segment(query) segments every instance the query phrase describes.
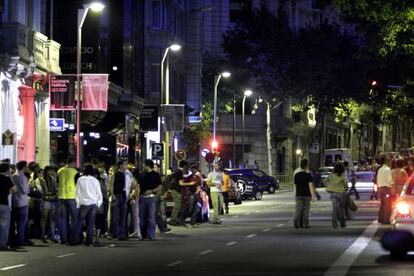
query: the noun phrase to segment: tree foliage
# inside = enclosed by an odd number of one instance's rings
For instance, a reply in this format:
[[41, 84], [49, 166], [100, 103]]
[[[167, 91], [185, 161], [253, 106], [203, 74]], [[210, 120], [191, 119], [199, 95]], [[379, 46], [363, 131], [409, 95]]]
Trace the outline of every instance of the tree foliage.
[[364, 33], [367, 37], [374, 35], [372, 39], [376, 40], [377, 44], [376, 49], [383, 55], [387, 55], [391, 53], [400, 51], [411, 54], [414, 54], [414, 2], [410, 0], [332, 0], [332, 2], [340, 11], [348, 21], [359, 26], [358, 31]]

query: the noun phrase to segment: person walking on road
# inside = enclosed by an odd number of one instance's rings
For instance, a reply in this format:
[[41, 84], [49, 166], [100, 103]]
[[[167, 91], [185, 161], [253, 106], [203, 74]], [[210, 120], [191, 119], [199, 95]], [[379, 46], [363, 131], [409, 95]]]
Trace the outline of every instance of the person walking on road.
[[350, 176], [352, 186], [351, 187], [348, 191], [349, 194], [354, 193], [356, 201], [357, 200], [361, 199], [360, 198], [359, 194], [356, 188], [356, 177], [355, 170], [352, 168], [350, 166], [348, 162], [349, 161], [344, 161], [343, 165], [345, 169], [345, 177], [349, 177]]
[[[59, 209], [60, 219], [60, 239], [62, 244], [66, 243], [73, 239], [75, 234], [78, 216], [78, 211], [76, 207], [75, 192], [75, 179], [78, 173], [79, 172], [75, 169], [75, 165], [76, 159], [69, 157], [66, 166], [58, 170], [59, 188], [59, 192], [58, 192], [60, 203]], [[69, 231], [69, 237], [68, 234], [68, 229]]]
[[41, 216], [41, 220], [40, 224], [41, 228], [41, 238], [44, 243], [48, 243], [46, 239], [47, 235], [46, 226], [49, 225], [49, 231], [50, 237], [53, 242], [57, 241], [55, 237], [56, 223], [56, 216], [58, 208], [58, 191], [57, 176], [56, 172], [54, 168], [50, 166], [46, 166], [44, 170], [44, 177], [38, 179], [42, 190]]
[[16, 187], [13, 183], [10, 177], [10, 168], [9, 164], [5, 163], [0, 163], [0, 251], [4, 251], [9, 250], [7, 245], [9, 233], [10, 224], [11, 216], [11, 208], [9, 200], [9, 196], [11, 193], [16, 191]]
[[308, 171], [308, 159], [302, 159], [300, 163], [300, 169], [295, 171], [294, 177], [295, 193], [295, 200], [296, 202], [294, 218], [294, 226], [297, 230], [299, 227], [304, 228], [310, 228], [309, 223], [309, 219], [310, 205], [311, 201], [316, 201], [317, 197], [315, 189], [313, 182], [312, 175]]
[[222, 190], [224, 202], [224, 212], [227, 216], [229, 213], [229, 195], [230, 183], [230, 179], [229, 175], [225, 172], [223, 170], [223, 181]]
[[161, 177], [160, 174], [154, 171], [154, 163], [151, 159], [147, 159], [144, 164], [144, 168], [145, 172], [141, 175], [139, 183], [139, 189], [141, 194], [139, 199], [140, 215], [140, 219], [141, 233], [144, 238], [148, 238], [150, 240], [155, 240], [156, 228], [156, 215], [157, 209], [156, 207], [157, 203], [156, 194], [161, 191], [162, 187]]
[[223, 197], [222, 190], [223, 180], [222, 173], [220, 169], [220, 166], [217, 162], [214, 166], [214, 170], [208, 174], [207, 179], [207, 184], [210, 188], [210, 194], [213, 206], [214, 212], [214, 214], [212, 220], [212, 224], [221, 224], [221, 211], [223, 207], [224, 198]]
[[96, 214], [97, 210], [101, 205], [103, 201], [103, 198], [101, 190], [101, 186], [98, 180], [94, 177], [95, 173], [95, 168], [91, 165], [86, 165], [84, 169], [84, 175], [80, 177], [77, 181], [76, 190], [76, 203], [79, 210], [79, 215], [77, 223], [76, 232], [74, 236], [73, 244], [79, 244], [79, 238], [82, 232], [83, 223], [86, 222], [87, 229], [85, 245], [90, 246], [93, 244], [93, 230], [94, 232]]
[[390, 224], [390, 220], [392, 200], [392, 191], [393, 181], [391, 167], [390, 169], [391, 159], [388, 157], [381, 157], [381, 166], [378, 170], [376, 180], [377, 178], [377, 182], [380, 200], [380, 207], [378, 217], [378, 222], [384, 224]]
[[327, 186], [326, 191], [330, 193], [330, 197], [332, 204], [332, 225], [334, 228], [338, 228], [338, 220], [342, 229], [346, 227], [345, 220], [345, 210], [346, 206], [345, 201], [345, 197], [348, 187], [346, 174], [344, 166], [342, 163], [337, 163], [334, 168], [332, 173], [327, 177], [326, 182]]

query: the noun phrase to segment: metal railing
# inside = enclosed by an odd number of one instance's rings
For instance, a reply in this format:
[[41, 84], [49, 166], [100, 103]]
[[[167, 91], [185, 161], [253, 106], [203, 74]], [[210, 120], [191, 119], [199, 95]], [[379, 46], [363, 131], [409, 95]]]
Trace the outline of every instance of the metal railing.
[[280, 182], [281, 183], [285, 184], [289, 184], [293, 183], [293, 179], [292, 174], [275, 174], [275, 176]]

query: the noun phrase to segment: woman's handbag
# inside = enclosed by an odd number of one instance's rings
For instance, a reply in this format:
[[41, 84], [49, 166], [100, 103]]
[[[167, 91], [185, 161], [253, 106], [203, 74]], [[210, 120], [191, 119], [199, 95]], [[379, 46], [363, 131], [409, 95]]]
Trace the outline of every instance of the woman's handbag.
[[358, 207], [353, 200], [347, 193], [345, 196], [346, 205], [349, 210], [353, 212], [357, 211], [358, 209]]

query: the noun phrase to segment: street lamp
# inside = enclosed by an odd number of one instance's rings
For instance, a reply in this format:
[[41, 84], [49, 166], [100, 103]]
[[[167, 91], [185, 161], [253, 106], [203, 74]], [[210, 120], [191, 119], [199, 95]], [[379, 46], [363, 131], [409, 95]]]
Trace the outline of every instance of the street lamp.
[[77, 127], [76, 136], [77, 137], [76, 142], [76, 162], [78, 168], [81, 164], [81, 149], [80, 128], [81, 106], [81, 79], [80, 81], [81, 75], [81, 58], [82, 36], [82, 28], [87, 15], [90, 9], [94, 12], [101, 12], [106, 6], [99, 2], [92, 2], [92, 3], [84, 5], [82, 9], [78, 9], [78, 19], [77, 42], [77, 93], [76, 116], [76, 123]]
[[222, 77], [225, 78], [229, 78], [231, 75], [231, 73], [227, 71], [223, 71], [225, 72], [222, 72], [218, 75], [215, 76], [214, 89], [214, 95], [213, 114], [213, 142], [216, 142], [216, 125], [217, 107], [217, 91], [219, 83]]
[[[170, 102], [169, 87], [169, 63], [167, 58], [170, 50], [176, 52], [181, 49], [181, 45], [174, 43], [165, 49], [161, 60], [160, 69], [161, 69], [160, 74], [160, 89], [161, 99], [160, 101], [161, 105], [165, 103], [167, 106]], [[169, 166], [169, 140], [170, 142], [169, 132], [164, 131], [162, 121], [161, 123], [161, 129], [160, 131], [161, 141], [164, 140], [165, 142], [165, 146], [163, 160], [163, 169], [165, 174]], [[165, 81], [164, 78], [164, 72], [165, 74]], [[165, 71], [163, 70], [165, 66]], [[162, 135], [164, 133], [166, 134]]]
[[251, 96], [254, 93], [250, 90], [245, 90], [244, 93], [242, 104], [242, 161], [244, 165], [244, 154], [245, 148], [244, 150], [245, 143], [244, 145], [245, 127], [245, 104], [246, 98]]

